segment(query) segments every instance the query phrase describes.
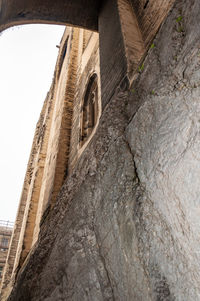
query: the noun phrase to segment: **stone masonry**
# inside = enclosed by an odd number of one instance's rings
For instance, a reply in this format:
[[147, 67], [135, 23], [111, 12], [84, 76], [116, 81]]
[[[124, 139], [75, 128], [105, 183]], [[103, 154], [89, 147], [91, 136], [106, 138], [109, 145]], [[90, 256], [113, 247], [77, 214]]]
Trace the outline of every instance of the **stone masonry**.
[[[37, 128], [22, 195], [21, 206], [24, 210], [21, 225], [15, 263], [11, 273], [5, 273], [2, 300], [17, 301], [93, 300], [148, 301], [200, 301], [200, 221], [199, 184], [200, 98], [200, 4], [198, 0], [171, 1], [141, 1], [109, 0], [103, 1], [98, 13], [99, 42], [98, 34], [76, 28], [67, 28], [62, 40], [53, 83], [44, 106]], [[99, 77], [99, 116], [92, 133], [84, 145], [79, 143], [82, 107], [88, 80], [94, 72]]]
[[0, 220], [0, 284], [1, 286], [2, 277], [4, 269], [5, 268], [8, 251], [11, 238], [13, 229], [13, 224], [12, 222]]

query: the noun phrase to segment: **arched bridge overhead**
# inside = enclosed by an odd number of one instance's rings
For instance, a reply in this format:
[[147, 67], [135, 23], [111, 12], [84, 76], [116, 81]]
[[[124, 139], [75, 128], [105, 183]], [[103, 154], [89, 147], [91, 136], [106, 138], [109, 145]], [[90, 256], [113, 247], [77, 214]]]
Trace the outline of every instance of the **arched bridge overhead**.
[[27, 0], [0, 0], [0, 32], [7, 28], [15, 25], [19, 25], [31, 23], [37, 23], [60, 24], [76, 26], [96, 31], [98, 30], [98, 16], [99, 0]]

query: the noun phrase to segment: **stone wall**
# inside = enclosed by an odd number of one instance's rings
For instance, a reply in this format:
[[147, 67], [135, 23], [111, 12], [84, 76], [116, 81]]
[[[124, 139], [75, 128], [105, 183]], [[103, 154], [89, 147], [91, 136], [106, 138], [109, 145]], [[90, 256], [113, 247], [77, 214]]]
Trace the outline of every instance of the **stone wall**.
[[[198, 301], [200, 297], [200, 273], [199, 264], [200, 260], [199, 213], [199, 135], [200, 131], [199, 114], [200, 76], [199, 67], [200, 63], [199, 42], [200, 6], [198, 0], [177, 1], [158, 33], [143, 62], [135, 76], [131, 87], [119, 83], [111, 94], [109, 85], [104, 86], [104, 108], [95, 134], [72, 171], [67, 178], [59, 194], [54, 207], [49, 213], [42, 224], [38, 242], [29, 257], [27, 264], [19, 273], [16, 284], [8, 300], [21, 301], [85, 300]], [[103, 83], [106, 79], [106, 72], [102, 69], [104, 76]]]
[[[68, 174], [72, 171], [78, 160], [94, 134], [98, 125], [99, 120], [101, 113], [101, 100], [100, 77], [99, 54], [99, 38], [97, 33], [93, 33], [88, 31], [83, 31], [83, 39], [82, 43], [83, 47], [79, 53], [80, 59], [77, 75], [76, 90], [74, 101], [73, 117], [72, 126], [72, 131], [70, 145], [69, 163], [68, 168]], [[98, 106], [99, 110], [97, 122], [90, 137], [82, 147], [80, 141], [81, 119], [81, 114], [83, 107], [83, 101], [87, 86], [90, 78], [94, 73], [97, 74], [98, 90]]]
[[4, 268], [5, 268], [8, 251], [11, 238], [12, 234], [13, 227], [13, 223], [6, 221], [4, 221], [0, 220], [0, 288], [1, 286], [2, 279]]
[[53, 81], [49, 92], [44, 103], [36, 129], [29, 161], [23, 187], [13, 235], [2, 283], [2, 298], [6, 299], [10, 292], [20, 269], [25, 265], [30, 253], [37, 241], [40, 227], [51, 209], [54, 205], [58, 194], [63, 184], [66, 177], [73, 168], [96, 129], [82, 148], [79, 143], [80, 125], [80, 118], [83, 95], [88, 78], [94, 72], [98, 73], [99, 101], [99, 109], [98, 120], [99, 120], [101, 108], [100, 101], [99, 49], [98, 44], [98, 34], [88, 31], [82, 29], [67, 27], [61, 41], [59, 53], [55, 69]]
[[19, 204], [9, 250], [2, 282], [2, 288], [6, 290], [6, 294], [9, 293], [15, 278], [15, 276], [20, 267], [24, 262], [34, 242], [37, 238], [39, 225], [37, 221], [37, 215], [39, 202], [39, 198], [46, 155], [47, 144], [49, 133], [49, 127], [52, 104], [52, 90], [51, 88], [45, 100], [36, 129], [26, 173]]

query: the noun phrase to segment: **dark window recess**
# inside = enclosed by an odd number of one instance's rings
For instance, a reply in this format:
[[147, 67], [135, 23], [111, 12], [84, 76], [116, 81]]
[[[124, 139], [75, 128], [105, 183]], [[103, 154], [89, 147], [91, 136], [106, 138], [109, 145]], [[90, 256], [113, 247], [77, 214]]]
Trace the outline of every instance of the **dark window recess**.
[[5, 237], [2, 237], [1, 242], [1, 247], [6, 247], [7, 248], [9, 243], [9, 239]]
[[91, 134], [97, 122], [98, 112], [98, 92], [97, 75], [93, 74], [90, 79], [88, 84], [86, 90], [84, 97], [83, 104], [81, 112], [81, 121], [80, 138], [80, 142], [81, 146], [85, 143]]
[[0, 279], [2, 277], [3, 269], [2, 265], [1, 267], [0, 265]]

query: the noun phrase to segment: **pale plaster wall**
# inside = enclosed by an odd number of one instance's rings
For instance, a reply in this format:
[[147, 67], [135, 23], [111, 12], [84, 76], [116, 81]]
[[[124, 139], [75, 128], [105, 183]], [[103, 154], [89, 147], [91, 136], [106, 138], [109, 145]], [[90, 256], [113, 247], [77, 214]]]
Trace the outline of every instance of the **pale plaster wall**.
[[[83, 152], [91, 140], [95, 133], [98, 126], [100, 115], [101, 117], [101, 94], [100, 73], [99, 50], [99, 38], [97, 33], [90, 33], [83, 31], [86, 35], [85, 39], [86, 41], [83, 48], [83, 52], [81, 52], [81, 58], [77, 80], [76, 93], [75, 101], [74, 106], [72, 128], [72, 132], [70, 149], [69, 168], [69, 172], [71, 172]], [[98, 86], [98, 115], [97, 122], [88, 140], [87, 140], [82, 147], [79, 140], [80, 138], [81, 118], [80, 120], [81, 114], [81, 109], [83, 105], [83, 100], [86, 88], [90, 77], [95, 73], [97, 74]]]
[[[62, 46], [63, 46], [67, 37], [69, 36], [68, 43], [67, 52], [63, 63], [61, 72], [58, 80], [55, 87], [55, 104], [53, 110], [51, 129], [48, 144], [47, 158], [45, 163], [45, 167], [44, 174], [42, 181], [42, 187], [39, 201], [41, 205], [40, 210], [40, 219], [43, 212], [51, 203], [52, 197], [56, 197], [54, 193], [56, 183], [61, 181], [59, 188], [62, 184], [66, 167], [67, 159], [66, 153], [59, 154], [60, 148], [60, 140], [63, 139], [63, 144], [68, 142], [66, 140], [70, 139], [70, 133], [67, 133], [67, 130], [70, 130], [70, 123], [67, 128], [69, 129], [65, 128], [63, 137], [61, 137], [63, 129], [63, 116], [66, 117], [67, 109], [71, 112], [72, 108], [67, 108], [66, 109], [66, 104], [70, 95], [73, 101], [73, 85], [71, 88], [72, 90], [69, 90], [68, 83], [71, 79], [72, 73], [72, 69], [75, 63], [75, 74], [76, 72], [76, 65], [77, 63], [73, 61], [73, 55], [76, 55], [77, 50], [77, 46], [79, 39], [79, 30], [77, 29], [68, 28], [65, 32], [60, 48], [62, 51]], [[59, 163], [59, 160], [63, 160], [62, 165], [62, 170], [60, 176], [56, 172], [56, 167]]]

